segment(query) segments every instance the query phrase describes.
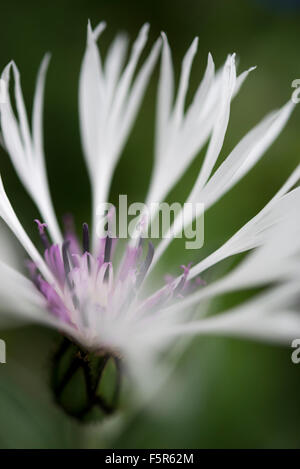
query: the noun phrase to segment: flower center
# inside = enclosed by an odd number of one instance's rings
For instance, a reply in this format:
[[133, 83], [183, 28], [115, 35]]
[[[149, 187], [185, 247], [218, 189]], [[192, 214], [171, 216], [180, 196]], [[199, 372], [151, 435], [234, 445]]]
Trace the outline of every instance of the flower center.
[[190, 266], [182, 266], [183, 272], [179, 277], [175, 278], [168, 277], [165, 284], [162, 288], [146, 298], [141, 298], [142, 286], [147, 276], [154, 254], [154, 245], [149, 241], [145, 250], [145, 239], [141, 238], [136, 246], [127, 245], [117, 269], [113, 267], [113, 260], [117, 239], [109, 236], [99, 239], [97, 251], [91, 254], [90, 249], [89, 229], [87, 224], [83, 223], [82, 238], [81, 244], [75, 233], [72, 221], [69, 217], [65, 222], [65, 236], [62, 246], [50, 243], [46, 231], [46, 225], [36, 220], [42, 244], [44, 248], [44, 255], [47, 265], [53, 276], [53, 284], [46, 281], [32, 262], [28, 263], [31, 277], [36, 287], [46, 299], [48, 310], [62, 321], [76, 329], [76, 339], [88, 349], [97, 352], [103, 346], [104, 338], [104, 332], [109, 335], [110, 344], [112, 339], [110, 331], [117, 323], [127, 327], [129, 320], [141, 321], [147, 313], [154, 313], [171, 303], [175, 299], [187, 294], [196, 284], [187, 281]]

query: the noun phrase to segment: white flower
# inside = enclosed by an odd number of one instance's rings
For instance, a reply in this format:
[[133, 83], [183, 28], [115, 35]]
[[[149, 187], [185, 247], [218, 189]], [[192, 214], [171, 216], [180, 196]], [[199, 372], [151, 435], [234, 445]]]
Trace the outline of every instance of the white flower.
[[[17, 317], [29, 321], [35, 321], [54, 327], [85, 349], [96, 353], [105, 350], [122, 355], [133, 375], [160, 352], [174, 343], [179, 336], [205, 333], [247, 336], [287, 342], [300, 334], [300, 317], [297, 311], [298, 280], [300, 271], [299, 255], [300, 251], [299, 214], [300, 188], [293, 189], [299, 180], [300, 165], [280, 190], [264, 208], [221, 247], [193, 267], [184, 267], [183, 272], [150, 296], [143, 297], [143, 286], [147, 281], [147, 276], [173, 238], [162, 240], [155, 252], [151, 242], [145, 250], [141, 240], [135, 246], [129, 243], [119, 267], [115, 268], [113, 257], [115, 240], [108, 237], [99, 239], [96, 235], [96, 207], [107, 200], [113, 173], [141, 103], [144, 92], [161, 48], [161, 39], [156, 42], [137, 74], [136, 67], [147, 39], [148, 25], [143, 26], [133, 46], [128, 62], [124, 67], [127, 42], [123, 36], [117, 36], [102, 64], [96, 43], [105, 26], [102, 22], [94, 31], [88, 24], [87, 44], [81, 71], [79, 94], [81, 132], [84, 153], [91, 180], [93, 200], [93, 241], [90, 247], [89, 228], [84, 223], [82, 247], [68, 223], [63, 237], [58, 226], [50, 198], [45, 168], [42, 137], [42, 105], [45, 74], [49, 58], [44, 59], [39, 72], [34, 102], [31, 134], [23, 101], [18, 70], [13, 62], [4, 69], [2, 77], [8, 83], [12, 70], [15, 83], [16, 117], [10, 102], [1, 105], [1, 139], [21, 180], [35, 203], [45, 224], [36, 220], [44, 250], [44, 258], [40, 255], [21, 225], [0, 180], [0, 216], [23, 246], [31, 260], [28, 264], [30, 274], [27, 278], [4, 262], [0, 262], [0, 297], [4, 318]], [[236, 77], [235, 55], [229, 55], [222, 69], [215, 74], [213, 60], [209, 54], [206, 72], [189, 107], [185, 111], [185, 101], [192, 63], [197, 47], [197, 39], [193, 41], [183, 60], [178, 92], [174, 100], [173, 68], [168, 40], [164, 34], [158, 95], [155, 150], [155, 162], [147, 202], [162, 201], [206, 142], [210, 138], [204, 161], [187, 201], [193, 203], [202, 202], [207, 210], [238, 182], [254, 165], [278, 136], [295, 106], [289, 103], [265, 118], [242, 139], [213, 174], [214, 168], [221, 150], [229, 119], [231, 101], [239, 90], [249, 71]], [[257, 286], [271, 286], [267, 291], [230, 311], [226, 311], [215, 317], [205, 317], [203, 302], [225, 292]], [[197, 285], [197, 276], [223, 259], [249, 250], [250, 254], [233, 270], [208, 286]], [[182, 230], [182, 217], [178, 217], [169, 233]]]

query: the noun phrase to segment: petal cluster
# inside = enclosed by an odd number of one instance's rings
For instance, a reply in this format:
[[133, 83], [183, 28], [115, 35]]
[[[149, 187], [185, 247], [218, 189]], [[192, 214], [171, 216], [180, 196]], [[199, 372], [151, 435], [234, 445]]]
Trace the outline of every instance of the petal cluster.
[[[198, 213], [176, 218], [166, 237], [154, 248], [151, 242], [145, 243], [141, 232], [138, 241], [121, 246], [119, 257], [115, 253], [116, 239], [97, 236], [96, 219], [98, 203], [107, 201], [114, 171], [139, 110], [150, 77], [161, 52], [160, 76], [158, 88], [154, 164], [147, 203], [163, 201], [201, 149], [208, 143], [203, 162], [187, 200], [191, 204], [203, 203], [206, 211], [246, 175], [280, 134], [293, 110], [294, 104], [290, 102], [266, 117], [244, 136], [216, 169], [229, 122], [231, 103], [252, 68], [237, 76], [234, 54], [228, 56], [222, 68], [216, 72], [212, 57], [208, 56], [207, 68], [190, 104], [186, 100], [193, 59], [196, 55], [198, 39], [194, 40], [183, 59], [177, 92], [175, 88], [171, 51], [165, 34], [155, 42], [138, 71], [138, 64], [147, 41], [149, 25], [142, 26], [126, 61], [127, 38], [118, 35], [110, 47], [104, 61], [96, 44], [106, 25], [101, 22], [94, 30], [89, 23], [86, 48], [82, 64], [79, 85], [79, 113], [83, 151], [90, 177], [93, 200], [93, 221], [90, 240], [88, 225], [83, 225], [82, 241], [78, 239], [70, 221], [65, 219], [65, 230], [62, 236], [51, 200], [44, 161], [42, 119], [44, 83], [49, 56], [45, 57], [39, 71], [30, 127], [22, 95], [19, 71], [12, 61], [1, 74], [9, 89], [12, 76], [14, 80], [14, 92], [9, 94], [8, 101], [0, 106], [1, 141], [20, 179], [35, 203], [44, 223], [36, 220], [43, 248], [41, 254], [22, 226], [0, 179], [0, 216], [24, 248], [29, 258], [27, 277], [0, 261], [0, 297], [7, 316], [41, 322], [57, 329], [93, 352], [105, 348], [121, 351], [138, 370], [150, 357], [178, 340], [179, 336], [218, 333], [287, 341], [300, 333], [298, 291], [300, 268], [299, 187], [300, 166], [296, 169], [266, 206], [220, 247], [198, 263], [186, 267], [174, 277], [168, 277], [159, 290], [151, 291], [150, 273], [176, 234], [197, 217]], [[207, 316], [207, 301], [231, 291], [255, 287], [269, 287], [266, 291], [231, 311], [225, 311], [213, 317]], [[236, 267], [221, 278], [207, 285], [198, 276], [225, 258], [250, 251]], [[16, 104], [16, 113], [10, 100], [13, 93]], [[153, 210], [149, 221], [157, 215]]]

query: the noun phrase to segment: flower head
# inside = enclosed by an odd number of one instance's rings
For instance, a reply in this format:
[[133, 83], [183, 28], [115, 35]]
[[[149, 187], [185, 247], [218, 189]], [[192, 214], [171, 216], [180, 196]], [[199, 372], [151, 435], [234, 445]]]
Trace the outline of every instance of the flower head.
[[[25, 249], [30, 259], [27, 263], [28, 276], [24, 276], [3, 262], [0, 263], [1, 282], [0, 287], [1, 302], [10, 314], [31, 321], [38, 321], [55, 328], [81, 348], [100, 356], [104, 352], [123, 359], [134, 376], [143, 369], [142, 363], [155, 363], [155, 358], [183, 335], [206, 333], [221, 333], [289, 341], [300, 328], [300, 321], [295, 311], [296, 305], [300, 247], [299, 214], [300, 191], [296, 186], [300, 175], [300, 166], [296, 169], [280, 190], [262, 210], [218, 249], [196, 264], [181, 267], [175, 277], [167, 277], [159, 290], [145, 294], [150, 273], [176, 234], [197, 217], [198, 213], [177, 217], [165, 238], [156, 246], [143, 238], [144, 222], [135, 242], [129, 241], [118, 258], [115, 253], [117, 240], [110, 236], [97, 236], [96, 219], [98, 204], [107, 201], [112, 176], [140, 106], [149, 79], [162, 47], [160, 79], [158, 93], [154, 166], [147, 202], [162, 201], [204, 145], [209, 140], [203, 163], [187, 201], [193, 204], [201, 202], [207, 210], [238, 182], [254, 165], [276, 138], [288, 120], [294, 105], [289, 103], [266, 117], [240, 141], [214, 172], [223, 143], [229, 120], [231, 102], [252, 68], [236, 77], [235, 55], [229, 55], [223, 67], [215, 73], [212, 57], [208, 56], [207, 69], [190, 105], [186, 109], [185, 102], [193, 59], [197, 49], [197, 38], [193, 42], [183, 60], [178, 90], [175, 96], [171, 52], [165, 33], [156, 42], [137, 74], [137, 64], [147, 40], [148, 25], [143, 26], [132, 48], [128, 62], [124, 65], [128, 40], [119, 35], [112, 44], [103, 65], [96, 42], [106, 26], [101, 22], [95, 29], [88, 25], [87, 43], [81, 70], [79, 93], [81, 134], [84, 154], [90, 177], [93, 197], [93, 223], [91, 229], [84, 223], [80, 240], [76, 235], [71, 216], [65, 218], [63, 235], [56, 220], [47, 181], [43, 148], [42, 123], [42, 107], [45, 75], [49, 60], [46, 55], [39, 71], [33, 109], [31, 131], [22, 96], [19, 71], [13, 61], [4, 69], [2, 77], [8, 85], [12, 73], [15, 83], [16, 116], [10, 101], [1, 105], [1, 140], [20, 178], [40, 212], [42, 221], [35, 220], [40, 237], [43, 254], [39, 252], [22, 226], [0, 180], [0, 215]], [[215, 317], [205, 317], [204, 301], [232, 290], [273, 284], [275, 282], [281, 286], [269, 290], [253, 300]], [[236, 268], [220, 279], [207, 286], [198, 275], [226, 258], [249, 250], [253, 251]], [[153, 209], [145, 225], [156, 217]]]

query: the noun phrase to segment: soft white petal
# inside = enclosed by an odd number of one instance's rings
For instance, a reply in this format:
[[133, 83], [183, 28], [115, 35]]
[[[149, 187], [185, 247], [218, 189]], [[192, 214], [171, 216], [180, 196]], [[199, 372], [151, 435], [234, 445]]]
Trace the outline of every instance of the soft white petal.
[[266, 241], [270, 230], [274, 228], [278, 223], [282, 223], [284, 217], [288, 217], [294, 204], [295, 209], [300, 206], [299, 194], [300, 190], [299, 188], [289, 193], [288, 192], [297, 182], [300, 178], [300, 164], [293, 172], [284, 185], [263, 209], [249, 221], [219, 248], [210, 255], [201, 261], [190, 270], [188, 277], [190, 279], [198, 275], [202, 272], [224, 259], [235, 254], [243, 252], [261, 245]]
[[21, 270], [23, 266], [22, 263], [21, 253], [18, 244], [18, 242], [4, 223], [0, 220], [0, 260], [10, 266], [18, 270]]
[[59, 321], [55, 317], [50, 315], [47, 311], [45, 302], [43, 298], [37, 291], [32, 282], [15, 270], [8, 266], [4, 263], [0, 261], [0, 301], [1, 305], [0, 318], [0, 324], [2, 328], [7, 326], [16, 325], [20, 323], [35, 322], [42, 324], [54, 326], [58, 327]]
[[120, 125], [118, 137], [116, 139], [119, 143], [119, 147], [116, 152], [119, 152], [122, 146], [124, 141], [129, 133], [137, 114], [139, 108], [147, 85], [154, 66], [157, 60], [161, 45], [161, 41], [159, 38], [154, 45], [151, 52], [142, 67], [135, 80], [129, 95], [124, 113], [120, 118]]
[[51, 283], [53, 282], [53, 277], [48, 268], [45, 262], [38, 252], [22, 226], [15, 213], [6, 194], [2, 181], [0, 176], [0, 216], [8, 226], [12, 232], [17, 238], [21, 244], [27, 252], [45, 278]]
[[299, 310], [295, 309], [299, 290], [297, 283], [291, 283], [272, 289], [266, 293], [259, 295], [244, 304], [226, 312], [221, 314], [197, 321], [187, 322], [164, 331], [166, 336], [191, 335], [210, 335], [235, 336], [273, 342], [280, 342], [290, 345], [293, 339], [300, 337], [300, 317]]
[[173, 68], [170, 48], [165, 33], [162, 33], [163, 43], [160, 76], [158, 90], [157, 108], [156, 127], [156, 155], [160, 154], [162, 143], [162, 139], [165, 133], [172, 106], [174, 90], [174, 83]]
[[[114, 144], [114, 138], [116, 138], [116, 126], [120, 121], [120, 117], [123, 113], [124, 107], [130, 88], [135, 70], [141, 54], [145, 46], [148, 36], [149, 24], [145, 24], [141, 29], [137, 38], [133, 45], [131, 55], [127, 64], [120, 78], [113, 101], [110, 113], [108, 132], [112, 144]], [[114, 161], [118, 157], [118, 153], [112, 150], [112, 156]]]
[[128, 62], [122, 72], [126, 49], [126, 41], [123, 36], [118, 36], [109, 50], [103, 71], [96, 42], [104, 27], [102, 22], [95, 33], [89, 26], [87, 45], [81, 69], [79, 92], [80, 126], [84, 153], [89, 171], [92, 187], [93, 211], [92, 236], [94, 252], [97, 245], [97, 211], [99, 204], [107, 202], [113, 172], [126, 142], [140, 106], [143, 96], [160, 49], [160, 41], [156, 42], [138, 74], [134, 77], [137, 65], [147, 41], [149, 25], [145, 24], [141, 29], [136, 40], [133, 45]]
[[21, 88], [19, 71], [13, 61], [5, 67], [1, 77], [6, 81], [8, 87], [10, 76], [10, 71], [12, 70], [15, 82], [15, 95], [18, 118], [17, 120], [13, 111], [9, 94], [5, 103], [0, 106], [1, 122], [1, 127], [4, 144], [19, 177], [28, 192], [41, 213], [43, 220], [47, 223], [49, 232], [54, 242], [59, 242], [62, 240], [51, 200], [48, 184], [44, 159], [42, 136], [42, 105], [45, 75], [49, 59], [47, 55], [42, 63], [39, 71], [33, 109], [33, 137], [31, 137], [28, 121]]
[[183, 59], [180, 79], [178, 91], [176, 100], [174, 106], [174, 118], [173, 116], [175, 126], [179, 126], [183, 119], [184, 113], [184, 109], [185, 101], [189, 83], [189, 81], [193, 60], [197, 51], [198, 43], [198, 38], [195, 38]]
[[224, 68], [223, 73], [222, 88], [220, 97], [219, 108], [216, 116], [212, 135], [205, 158], [195, 185], [196, 190], [200, 190], [207, 181], [216, 162], [223, 145], [224, 140], [229, 120], [230, 106], [233, 93], [235, 88], [236, 81], [235, 58], [233, 54], [229, 59]]
[[250, 253], [232, 270], [220, 279], [190, 295], [173, 307], [168, 308], [173, 312], [180, 311], [197, 304], [205, 299], [233, 291], [258, 287], [265, 286], [273, 282], [281, 282], [290, 279], [298, 279], [300, 274], [300, 267], [299, 262], [300, 250], [299, 196], [289, 208], [289, 212], [288, 216], [283, 218], [273, 229], [269, 231], [266, 241], [263, 245], [255, 249]]
[[[206, 211], [209, 208], [217, 201], [252, 168], [267, 149], [272, 144], [284, 127], [294, 108], [294, 104], [288, 102], [282, 109], [268, 116], [245, 136], [234, 149], [211, 177], [203, 188], [198, 190], [197, 181], [191, 193], [186, 202], [193, 204], [203, 204]], [[179, 214], [166, 236], [161, 242], [157, 248], [152, 269], [172, 240], [184, 227], [189, 225], [195, 217], [196, 210], [192, 216], [183, 217], [182, 213]]]
[[215, 68], [214, 64], [213, 59], [209, 52], [206, 70], [203, 79], [198, 87], [191, 104], [186, 112], [186, 116], [184, 124], [184, 132], [189, 134], [189, 130], [193, 126], [193, 122], [198, 122], [201, 118], [201, 114], [205, 105], [208, 94], [214, 82], [215, 74]]
[[32, 122], [32, 132], [35, 158], [39, 160], [43, 169], [44, 167], [44, 161], [43, 138], [43, 116], [44, 94], [46, 75], [49, 64], [50, 58], [50, 54], [46, 54], [40, 66], [37, 81], [34, 99], [33, 105]]
[[105, 28], [105, 22], [99, 24], [96, 35], [91, 29], [90, 23], [88, 24], [87, 41], [86, 49], [82, 63], [79, 84], [79, 111], [81, 135], [86, 162], [92, 178], [93, 173], [96, 168], [97, 155], [99, 143], [99, 134], [101, 130], [100, 126], [101, 122], [101, 112], [103, 112], [104, 88], [104, 81], [102, 73], [99, 54], [96, 42], [102, 32]]
[[128, 38], [123, 34], [121, 34], [116, 36], [115, 40], [114, 40], [109, 48], [105, 62], [104, 67], [104, 71], [106, 86], [106, 98], [108, 109], [111, 104], [118, 81], [125, 61], [128, 44]]
[[287, 122], [294, 108], [294, 104], [289, 102], [275, 113], [268, 116], [259, 124], [247, 134], [235, 148], [221, 165], [208, 182], [204, 189], [193, 198], [204, 203], [206, 209], [222, 197], [228, 191], [256, 164], [259, 159], [272, 144], [278, 136]]

